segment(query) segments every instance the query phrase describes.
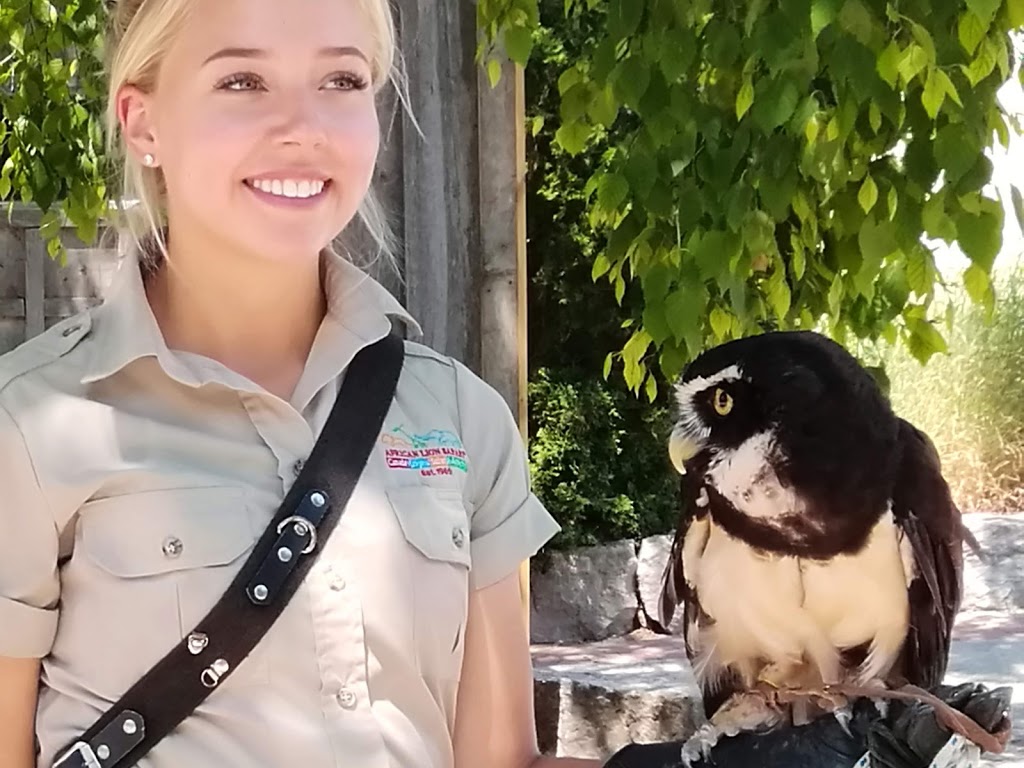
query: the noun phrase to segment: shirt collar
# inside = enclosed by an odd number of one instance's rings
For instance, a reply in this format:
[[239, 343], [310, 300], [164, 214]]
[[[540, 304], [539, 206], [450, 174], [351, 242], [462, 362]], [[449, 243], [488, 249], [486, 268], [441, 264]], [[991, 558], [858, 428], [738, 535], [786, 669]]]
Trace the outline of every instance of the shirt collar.
[[[396, 298], [382, 285], [356, 266], [329, 250], [321, 255], [328, 310], [309, 356], [305, 378], [322, 380], [339, 375], [358, 348], [381, 338], [391, 330], [391, 317], [401, 321], [416, 335], [422, 335], [421, 327]], [[135, 361], [144, 358], [154, 358], [169, 376], [189, 386], [200, 386], [207, 381], [204, 371], [186, 363], [184, 358], [168, 348], [150, 307], [144, 288], [140, 263], [133, 252], [123, 258], [102, 304], [92, 311], [92, 358], [82, 379], [82, 383], [91, 383], [110, 377]], [[336, 342], [347, 341], [340, 349]], [[357, 349], [348, 349], [354, 342]]]

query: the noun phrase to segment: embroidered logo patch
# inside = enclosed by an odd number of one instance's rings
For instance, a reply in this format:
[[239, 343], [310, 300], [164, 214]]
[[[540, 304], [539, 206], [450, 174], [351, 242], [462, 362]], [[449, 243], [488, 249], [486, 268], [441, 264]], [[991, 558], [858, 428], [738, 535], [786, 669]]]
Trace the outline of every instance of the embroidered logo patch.
[[391, 469], [419, 471], [422, 476], [452, 475], [455, 470], [467, 472], [467, 454], [459, 438], [455, 433], [445, 430], [432, 430], [423, 434], [411, 434], [402, 425], [382, 435], [387, 466]]

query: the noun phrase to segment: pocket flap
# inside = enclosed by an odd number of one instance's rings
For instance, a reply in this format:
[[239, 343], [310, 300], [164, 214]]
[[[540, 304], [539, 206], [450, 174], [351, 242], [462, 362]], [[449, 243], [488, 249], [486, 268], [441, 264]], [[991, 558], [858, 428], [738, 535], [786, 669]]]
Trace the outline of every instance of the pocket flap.
[[470, 542], [470, 527], [467, 512], [461, 496], [458, 491], [439, 490], [418, 486], [389, 488], [387, 494], [390, 503], [395, 512], [407, 541], [429, 559], [471, 566]]
[[142, 492], [92, 501], [83, 506], [79, 512], [80, 546], [92, 561], [111, 574], [124, 578], [137, 578], [196, 568], [226, 565], [236, 560], [251, 549], [258, 537], [251, 522], [243, 490], [231, 488], [186, 488]]

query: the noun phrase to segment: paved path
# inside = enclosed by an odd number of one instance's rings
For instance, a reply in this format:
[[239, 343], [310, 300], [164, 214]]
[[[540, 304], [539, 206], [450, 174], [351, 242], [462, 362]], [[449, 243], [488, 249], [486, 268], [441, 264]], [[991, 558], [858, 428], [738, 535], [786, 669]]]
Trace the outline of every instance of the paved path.
[[[581, 646], [534, 646], [533, 655], [538, 679], [558, 679], [619, 692], [655, 693], [694, 698], [696, 688], [679, 638], [660, 636], [641, 631], [629, 636]], [[1013, 687], [1014, 732], [1009, 751], [999, 756], [987, 756], [984, 765], [1001, 768], [1024, 768], [1024, 616], [1010, 617], [1003, 613], [978, 613], [961, 616], [958, 622], [947, 681], [954, 683], [970, 680], [994, 687], [1008, 685]]]

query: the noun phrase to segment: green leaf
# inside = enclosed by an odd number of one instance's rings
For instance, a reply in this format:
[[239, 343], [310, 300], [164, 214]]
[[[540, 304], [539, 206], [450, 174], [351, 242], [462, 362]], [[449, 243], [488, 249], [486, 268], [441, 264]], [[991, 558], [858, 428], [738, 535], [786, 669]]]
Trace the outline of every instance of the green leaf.
[[971, 85], [975, 86], [990, 75], [995, 69], [999, 60], [999, 47], [989, 38], [985, 38], [979, 47], [977, 55], [966, 69], [965, 74]]
[[608, 212], [617, 211], [626, 199], [630, 191], [628, 181], [618, 173], [610, 173], [603, 176], [598, 185], [597, 194], [598, 204]]
[[[1019, 187], [1011, 184], [1010, 189], [1013, 207], [1015, 212], [1020, 229], [1024, 232], [1024, 198]], [[0, 199], [4, 196], [0, 191]]]
[[973, 166], [980, 150], [977, 139], [970, 134], [967, 127], [961, 123], [953, 123], [942, 127], [937, 133], [933, 145], [934, 157], [939, 166], [945, 171], [947, 183], [956, 184]]
[[713, 333], [718, 340], [725, 340], [732, 325], [732, 316], [725, 310], [716, 306], [711, 311], [709, 320]]
[[933, 268], [930, 263], [931, 255], [921, 249], [914, 249], [908, 255], [906, 273], [908, 284], [911, 290], [921, 298], [930, 293], [933, 283]]
[[611, 373], [613, 364], [613, 357], [614, 353], [609, 353], [606, 357], [604, 362], [603, 373], [603, 377], [606, 381], [608, 379]]
[[914, 342], [910, 349], [923, 364], [934, 354], [944, 354], [948, 352], [948, 346], [946, 340], [930, 321], [917, 318], [906, 319], [908, 330], [911, 334]]
[[827, 296], [827, 302], [830, 312], [834, 317], [839, 315], [842, 301], [845, 292], [841, 276], [837, 275], [833, 281]]
[[790, 78], [783, 78], [772, 81], [758, 97], [753, 108], [753, 117], [758, 124], [765, 133], [770, 133], [788, 121], [793, 114], [800, 100], [800, 91], [796, 85]]
[[965, 255], [974, 263], [985, 271], [990, 272], [1002, 245], [1002, 208], [997, 206], [995, 210], [987, 210], [978, 215], [965, 212], [956, 218], [958, 241]]
[[802, 279], [806, 271], [806, 254], [803, 246], [794, 235], [793, 249], [791, 267], [794, 278], [798, 281]]
[[611, 0], [608, 4], [608, 30], [610, 35], [616, 39], [622, 39], [629, 38], [637, 32], [642, 21], [645, 4], [632, 0]]
[[575, 156], [582, 152], [585, 148], [592, 134], [592, 129], [581, 121], [575, 121], [570, 123], [564, 124], [557, 130], [555, 137], [556, 142], [569, 154]]
[[895, 88], [899, 77], [902, 58], [902, 53], [900, 47], [895, 41], [891, 41], [888, 45], [878, 57], [876, 69], [879, 75], [891, 88]]
[[1024, 27], [1024, 2], [1021, 0], [1008, 0], [1008, 8], [1009, 26], [1014, 29], [1019, 29]]
[[812, 0], [811, 11], [811, 26], [813, 38], [817, 39], [820, 34], [823, 30], [834, 22], [837, 17], [841, 0]]
[[1001, 6], [1001, 0], [967, 0], [967, 8], [971, 11], [980, 19], [983, 24], [990, 24]]
[[973, 56], [979, 45], [984, 38], [987, 32], [987, 27], [978, 16], [973, 11], [967, 10], [961, 16], [958, 23], [958, 38], [961, 45], [968, 54]]
[[487, 63], [487, 70], [489, 81], [491, 88], [495, 88], [500, 81], [502, 68], [500, 61], [494, 58], [490, 58]]
[[939, 81], [946, 95], [955, 103], [962, 108], [964, 106], [960, 96], [948, 75], [942, 69], [936, 69], [935, 74]]
[[807, 122], [804, 128], [805, 136], [809, 145], [813, 145], [816, 141], [819, 134], [820, 128], [816, 117], [812, 117]]
[[592, 267], [592, 280], [595, 282], [610, 271], [612, 265], [606, 254], [602, 252], [595, 257], [593, 266]]
[[870, 10], [859, 0], [847, 0], [843, 4], [839, 17], [840, 25], [863, 45], [870, 46], [874, 32], [874, 23]]
[[671, 292], [665, 300], [665, 317], [672, 334], [678, 342], [684, 342], [692, 337], [699, 326], [699, 319], [703, 308], [695, 291], [687, 288], [680, 288]]
[[882, 125], [882, 114], [876, 102], [872, 101], [869, 106], [869, 122], [874, 133], [878, 134]]
[[921, 100], [926, 112], [930, 118], [935, 119], [946, 97], [946, 93], [945, 86], [941, 79], [939, 70], [933, 67], [929, 72], [922, 95]]
[[506, 52], [513, 61], [522, 66], [527, 66], [534, 44], [533, 31], [525, 27], [516, 26], [507, 28], [504, 36]]
[[754, 88], [751, 80], [747, 77], [744, 81], [738, 93], [736, 103], [736, 115], [738, 120], [742, 119], [753, 103], [754, 99]]
[[658, 392], [657, 379], [652, 375], [648, 375], [645, 386], [645, 392], [649, 402], [653, 403], [656, 400]]
[[974, 303], [984, 306], [995, 299], [990, 278], [988, 273], [976, 264], [971, 264], [964, 272], [963, 279], [964, 285], [969, 296]]
[[767, 284], [766, 297], [775, 315], [780, 321], [786, 318], [791, 307], [791, 301], [792, 299], [790, 289], [785, 279], [785, 275], [783, 270], [777, 270]]
[[876, 184], [870, 174], [868, 174], [859, 191], [858, 196], [858, 202], [865, 213], [869, 213], [876, 203], [878, 199], [878, 189]]
[[928, 57], [924, 49], [919, 44], [910, 44], [904, 51], [901, 56], [898, 68], [899, 74], [904, 83], [909, 84], [929, 63]]
[[925, 27], [913, 21], [909, 21], [913, 37], [923, 49], [928, 59], [929, 63], [935, 63], [937, 58], [934, 40]]
[[932, 194], [922, 207], [922, 224], [929, 237], [941, 239], [948, 243], [955, 242], [957, 235], [957, 230], [954, 222], [945, 211], [945, 194]]

